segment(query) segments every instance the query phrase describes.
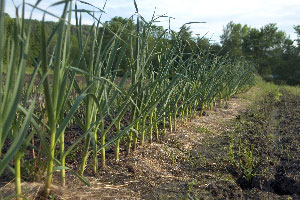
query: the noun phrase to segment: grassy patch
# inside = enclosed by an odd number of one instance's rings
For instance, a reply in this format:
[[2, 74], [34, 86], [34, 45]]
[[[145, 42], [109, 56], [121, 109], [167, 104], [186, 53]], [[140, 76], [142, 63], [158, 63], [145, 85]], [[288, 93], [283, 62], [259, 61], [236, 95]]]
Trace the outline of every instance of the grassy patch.
[[208, 135], [213, 134], [213, 132], [207, 128], [203, 126], [199, 125], [201, 126], [194, 127], [194, 131], [198, 133], [201, 133], [210, 134]]
[[255, 83], [256, 83], [248, 92], [239, 94], [239, 98], [240, 97], [243, 99], [256, 102], [259, 101], [263, 100], [263, 99], [266, 95], [267, 94], [273, 94], [275, 101], [279, 101], [281, 99], [279, 99], [282, 94], [281, 91], [284, 90], [294, 95], [300, 96], [300, 86], [279, 85], [278, 85], [271, 82], [267, 82], [263, 80], [260, 76], [256, 76], [255, 79]]

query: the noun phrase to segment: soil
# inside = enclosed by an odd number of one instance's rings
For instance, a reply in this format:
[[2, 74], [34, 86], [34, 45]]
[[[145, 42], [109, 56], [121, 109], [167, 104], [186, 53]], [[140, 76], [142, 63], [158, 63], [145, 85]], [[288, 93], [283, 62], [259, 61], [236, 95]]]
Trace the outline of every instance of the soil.
[[[117, 162], [113, 160], [113, 149], [107, 149], [107, 168], [99, 170], [99, 174], [93, 175], [90, 165], [86, 171], [85, 176], [91, 183], [90, 187], [84, 185], [80, 180], [70, 173], [67, 173], [67, 187], [59, 187], [59, 176], [55, 174], [52, 189], [52, 199], [162, 199], [300, 199], [300, 160], [299, 156], [300, 144], [300, 98], [285, 91], [280, 91], [279, 99], [273, 94], [269, 94], [256, 103], [243, 97], [256, 92], [255, 88], [248, 91], [246, 95], [237, 96], [226, 102], [221, 102], [211, 110], [205, 111], [204, 116], [198, 116], [185, 123], [179, 123], [179, 127], [160, 141], [138, 147], [136, 151], [125, 157], [123, 149], [120, 156], [121, 160]], [[41, 199], [39, 192], [42, 188], [42, 183], [22, 182], [23, 193], [30, 199]], [[0, 191], [4, 197], [14, 193], [13, 181], [3, 185]], [[80, 131], [75, 127], [69, 130], [69, 137], [75, 137]], [[75, 170], [80, 164], [79, 153], [73, 153], [74, 158], [79, 159], [77, 163], [70, 163]]]

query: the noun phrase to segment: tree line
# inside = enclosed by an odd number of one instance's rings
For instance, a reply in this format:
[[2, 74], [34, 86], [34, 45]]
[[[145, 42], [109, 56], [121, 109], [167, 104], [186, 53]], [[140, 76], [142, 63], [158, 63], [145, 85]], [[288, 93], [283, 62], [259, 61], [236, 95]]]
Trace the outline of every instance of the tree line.
[[272, 79], [280, 83], [284, 83], [292, 85], [300, 84], [300, 25], [294, 27], [295, 32], [297, 35], [297, 39], [293, 40], [277, 27], [275, 23], [268, 24], [258, 29], [245, 25], [229, 22], [224, 28], [223, 33], [220, 38], [222, 47], [222, 54], [226, 53], [233, 57], [240, 57], [242, 56], [251, 61], [257, 64], [257, 70], [260, 75], [266, 79]]
[[[157, 46], [156, 50], [161, 51], [166, 39], [171, 41], [167, 44], [176, 46], [178, 42], [178, 37], [182, 40], [183, 50], [187, 56], [192, 53], [196, 53], [227, 56], [233, 59], [239, 59], [243, 58], [256, 64], [257, 73], [267, 80], [271, 80], [279, 83], [283, 83], [291, 85], [296, 85], [300, 84], [300, 25], [294, 26], [295, 33], [297, 34], [297, 39], [293, 40], [284, 32], [278, 29], [277, 25], [273, 23], [268, 24], [260, 28], [255, 28], [230, 21], [223, 29], [223, 33], [220, 37], [220, 43], [214, 43], [208, 38], [204, 37], [194, 36], [189, 26], [183, 25], [178, 32], [167, 30], [160, 26], [153, 25], [151, 33], [148, 39], [149, 43]], [[131, 19], [119, 17], [115, 17], [105, 23], [108, 30], [103, 39], [103, 49], [108, 44], [112, 37], [121, 31], [121, 27], [126, 28], [121, 37], [124, 43], [128, 40], [130, 34], [136, 30], [136, 23]], [[41, 24], [39, 20], [32, 20], [32, 31], [30, 43], [30, 58], [27, 66], [34, 66], [39, 53]], [[71, 36], [72, 53], [70, 59], [76, 62], [79, 58], [79, 52], [80, 52], [76, 35], [75, 26]], [[15, 21], [6, 13], [5, 20], [7, 35], [11, 35]], [[83, 40], [88, 39], [91, 26], [83, 24], [82, 29]], [[55, 28], [56, 22], [46, 22], [45, 27], [48, 35]], [[122, 60], [120, 74], [124, 73], [127, 68], [126, 60]], [[127, 57], [130, 57], [130, 48], [135, 48], [134, 44], [126, 50]], [[55, 37], [50, 47], [55, 49]], [[170, 34], [163, 34], [166, 30]], [[86, 58], [90, 54], [86, 51]], [[152, 60], [154, 63], [159, 61]], [[86, 44], [88, 48], [90, 44]]]

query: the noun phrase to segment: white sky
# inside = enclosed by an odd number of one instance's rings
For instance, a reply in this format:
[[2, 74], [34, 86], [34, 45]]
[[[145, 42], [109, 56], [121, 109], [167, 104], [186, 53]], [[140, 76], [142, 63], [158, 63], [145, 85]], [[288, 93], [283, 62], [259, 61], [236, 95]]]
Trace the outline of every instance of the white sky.
[[[224, 26], [230, 21], [236, 23], [247, 24], [253, 27], [258, 28], [269, 23], [276, 23], [280, 30], [284, 31], [294, 39], [296, 38], [293, 27], [295, 25], [300, 25], [300, 0], [253, 0], [249, 1], [241, 0], [206, 0], [204, 1], [198, 0], [136, 0], [139, 8], [139, 13], [148, 20], [150, 20], [155, 10], [157, 15], [167, 14], [169, 16], [176, 18], [171, 20], [171, 29], [176, 30], [185, 23], [192, 21], [204, 21], [208, 23], [204, 24], [192, 24], [191, 29], [194, 34], [200, 34], [201, 37], [208, 32], [207, 37], [218, 42]], [[103, 14], [103, 20], [106, 21], [115, 16], [129, 17], [135, 13], [135, 8], [132, 0], [108, 0], [105, 10], [107, 14]], [[48, 6], [58, 0], [42, 0], [40, 7], [49, 11], [59, 14], [62, 7], [58, 6], [50, 8]], [[6, 6], [5, 11], [14, 17], [14, 7], [11, 0], [6, 0]], [[102, 8], [105, 0], [84, 0], [98, 7]], [[161, 22], [156, 24], [168, 28], [168, 23], [167, 18], [161, 18]], [[42, 13], [40, 12], [34, 12], [34, 18], [41, 19]], [[88, 17], [84, 19], [84, 23], [92, 23], [91, 19]], [[85, 5], [81, 4], [80, 8], [90, 9], [94, 9]], [[25, 0], [26, 2], [34, 4], [37, 0]], [[14, 0], [16, 5], [23, 1], [19, 0]], [[54, 19], [48, 16], [48, 20], [52, 20]]]

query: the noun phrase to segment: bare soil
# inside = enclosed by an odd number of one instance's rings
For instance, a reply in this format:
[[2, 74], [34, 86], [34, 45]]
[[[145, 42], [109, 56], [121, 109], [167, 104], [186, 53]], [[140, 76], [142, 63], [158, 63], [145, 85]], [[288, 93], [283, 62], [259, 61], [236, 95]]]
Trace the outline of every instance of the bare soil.
[[[71, 173], [67, 173], [67, 187], [59, 186], [59, 175], [55, 175], [51, 198], [56, 199], [166, 199], [300, 199], [300, 176], [299, 172], [300, 164], [299, 154], [300, 146], [300, 100], [298, 96], [294, 96], [283, 90], [279, 102], [270, 94], [258, 102], [253, 102], [244, 98], [237, 96], [228, 101], [218, 104], [213, 110], [205, 111], [204, 116], [198, 116], [184, 124], [180, 124], [176, 131], [170, 133], [163, 139], [150, 144], [146, 143], [143, 147], [139, 146], [137, 150], [127, 157], [123, 156], [125, 151], [121, 151], [121, 160], [117, 162], [113, 161], [113, 149], [107, 149], [107, 168], [99, 170], [98, 175], [93, 175], [89, 166], [85, 175], [92, 185], [87, 187]], [[37, 182], [24, 182], [22, 186], [25, 195], [30, 199], [41, 199], [39, 192], [42, 188], [42, 184]], [[13, 181], [3, 185], [0, 191], [4, 197], [14, 193]], [[71, 163], [75, 170], [79, 165], [79, 154], [73, 154], [74, 158], [78, 158], [78, 163]], [[70, 130], [75, 136], [79, 130], [75, 128]], [[247, 92], [254, 93], [254, 89]]]

